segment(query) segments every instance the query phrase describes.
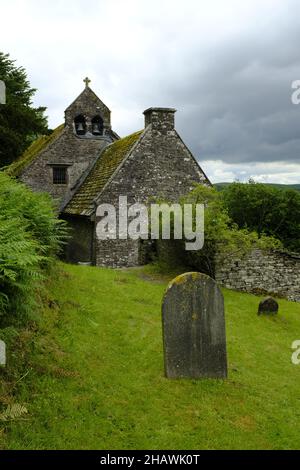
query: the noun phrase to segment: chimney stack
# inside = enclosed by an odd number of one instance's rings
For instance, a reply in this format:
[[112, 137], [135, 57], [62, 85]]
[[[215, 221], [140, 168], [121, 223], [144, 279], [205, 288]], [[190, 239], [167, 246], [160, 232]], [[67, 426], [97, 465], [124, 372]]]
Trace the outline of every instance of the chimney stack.
[[176, 109], [172, 108], [151, 107], [144, 111], [145, 119], [145, 127], [152, 123], [152, 129], [157, 130], [163, 132], [169, 131], [174, 129], [175, 121], [175, 116]]

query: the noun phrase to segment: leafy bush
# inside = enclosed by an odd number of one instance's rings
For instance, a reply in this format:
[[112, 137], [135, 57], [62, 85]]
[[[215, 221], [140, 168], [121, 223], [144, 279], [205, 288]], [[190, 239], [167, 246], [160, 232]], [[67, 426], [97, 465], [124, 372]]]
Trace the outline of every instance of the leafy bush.
[[55, 258], [66, 235], [66, 228], [65, 223], [57, 218], [50, 195], [34, 193], [20, 183], [8, 177], [5, 173], [0, 173], [0, 320], [3, 325], [19, 322], [27, 318], [34, 309], [36, 289], [53, 263]]
[[[194, 213], [196, 204], [204, 204], [205, 208], [204, 239], [205, 237], [203, 249], [192, 251], [185, 251], [185, 240], [160, 240], [158, 244], [158, 254], [159, 262], [165, 265], [167, 264], [173, 268], [177, 263], [195, 268], [214, 277], [214, 260], [216, 252], [221, 262], [223, 256], [224, 257], [240, 255], [241, 256], [253, 248], [270, 249], [277, 249], [281, 247], [281, 242], [273, 237], [268, 237], [264, 235], [259, 236], [255, 231], [250, 231], [246, 228], [240, 229], [231, 219], [226, 208], [221, 194], [214, 188], [198, 185], [187, 196], [181, 199], [180, 204], [192, 204]], [[195, 217], [193, 223], [193, 230], [196, 229]]]

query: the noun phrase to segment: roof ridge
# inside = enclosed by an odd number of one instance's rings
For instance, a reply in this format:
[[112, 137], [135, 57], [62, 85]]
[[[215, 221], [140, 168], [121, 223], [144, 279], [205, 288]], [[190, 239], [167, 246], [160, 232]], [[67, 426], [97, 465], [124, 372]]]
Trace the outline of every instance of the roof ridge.
[[176, 130], [177, 129], [174, 129], [177, 136], [184, 146], [190, 155], [193, 160], [196, 164], [198, 168], [199, 169], [200, 169], [203, 174], [208, 182], [210, 186], [214, 186], [213, 185], [210, 180], [205, 173], [200, 165], [200, 164], [192, 152], [185, 143], [181, 136], [179, 134]]
[[48, 146], [53, 144], [61, 135], [65, 128], [64, 124], [62, 124], [53, 130], [51, 134], [45, 135], [41, 135], [30, 144], [21, 156], [19, 156], [16, 160], [6, 167], [4, 171], [10, 176], [19, 176], [23, 170], [31, 165], [34, 161]]
[[[141, 134], [140, 135], [139, 139], [135, 141], [135, 142], [127, 153], [124, 157], [120, 164], [117, 167], [109, 179], [103, 187], [99, 194], [96, 196], [93, 202], [97, 200], [101, 195], [105, 189], [106, 187], [114, 177], [118, 171], [122, 168], [126, 161], [128, 157], [132, 152], [144, 136], [147, 129], [147, 128], [144, 129], [135, 133], [130, 135], [139, 134]], [[127, 136], [130, 137], [130, 136], [131, 135]]]
[[104, 148], [92, 169], [68, 203], [64, 207], [64, 213], [72, 215], [90, 215], [91, 211], [91, 207], [94, 200], [99, 195], [128, 155], [143, 133], [143, 131], [138, 131], [114, 142]]

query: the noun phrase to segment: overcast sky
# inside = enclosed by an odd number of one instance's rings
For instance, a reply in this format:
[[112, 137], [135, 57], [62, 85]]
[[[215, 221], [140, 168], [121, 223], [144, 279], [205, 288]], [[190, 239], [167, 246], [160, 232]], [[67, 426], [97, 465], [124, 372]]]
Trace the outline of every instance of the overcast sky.
[[151, 106], [176, 107], [176, 128], [213, 182], [221, 181], [246, 180], [251, 176], [258, 181], [285, 183], [300, 183], [300, 106], [291, 103], [291, 82], [300, 78], [300, 27], [299, 0], [183, 0], [54, 0], [50, 1], [30, 0], [0, 0], [0, 51], [7, 53], [26, 69], [32, 86], [38, 89], [34, 105], [47, 106], [50, 126], [54, 127], [63, 122], [63, 111], [83, 89], [83, 78], [88, 75], [92, 81], [91, 87], [112, 111], [112, 127], [122, 136], [144, 127], [142, 111]]

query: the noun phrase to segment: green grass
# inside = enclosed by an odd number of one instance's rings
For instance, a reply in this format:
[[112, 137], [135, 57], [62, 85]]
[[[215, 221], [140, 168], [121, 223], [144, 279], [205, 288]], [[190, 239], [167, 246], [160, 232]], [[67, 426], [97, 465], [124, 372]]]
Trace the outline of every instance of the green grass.
[[[229, 378], [225, 380], [167, 380], [163, 374], [163, 363], [160, 304], [167, 280], [152, 269], [113, 270], [79, 266], [61, 265], [65, 272], [50, 287], [51, 296], [50, 307], [45, 310], [43, 324], [38, 332], [25, 331], [19, 342], [28, 349], [19, 372], [21, 378], [15, 388], [14, 395], [6, 399], [26, 406], [28, 414], [22, 419], [0, 424], [0, 437], [2, 448], [15, 449], [244, 449], [300, 449], [299, 421], [300, 417], [300, 400], [299, 389], [300, 367], [291, 364], [291, 343], [300, 337], [300, 305], [279, 299], [280, 311], [278, 317], [260, 317], [256, 315], [259, 297], [225, 290], [226, 319], [229, 367]], [[8, 369], [15, 355], [10, 353]]]

